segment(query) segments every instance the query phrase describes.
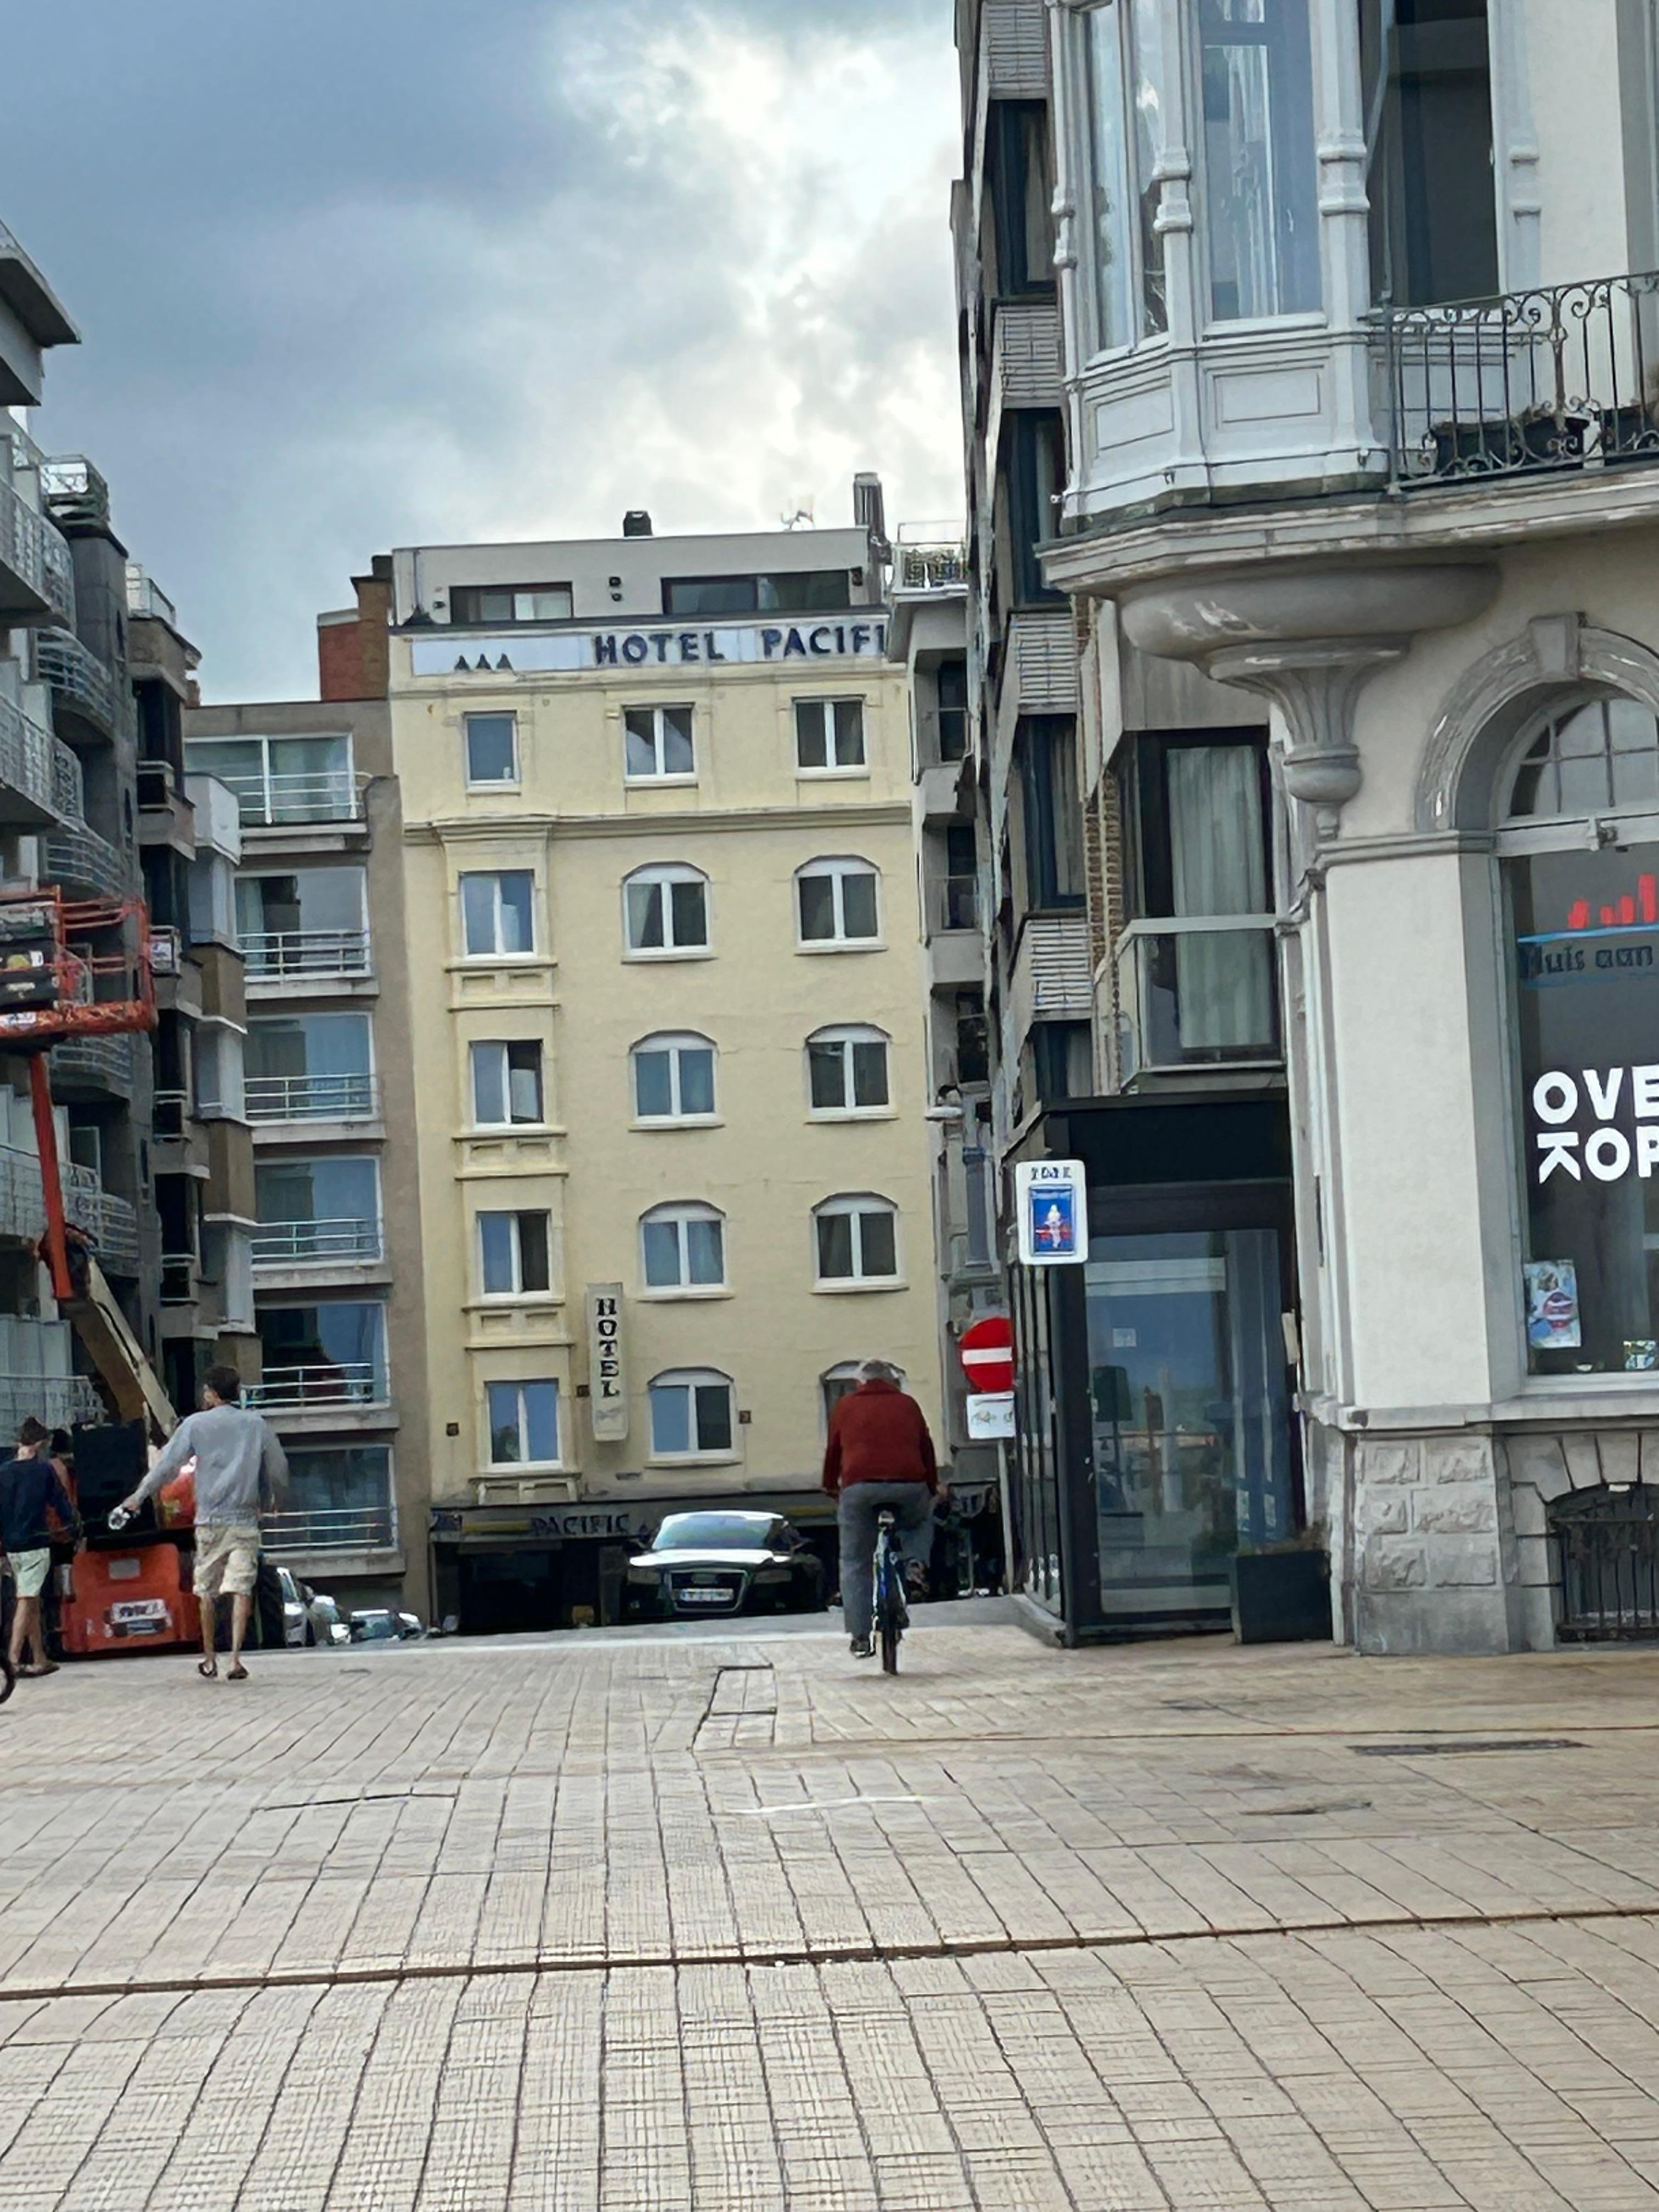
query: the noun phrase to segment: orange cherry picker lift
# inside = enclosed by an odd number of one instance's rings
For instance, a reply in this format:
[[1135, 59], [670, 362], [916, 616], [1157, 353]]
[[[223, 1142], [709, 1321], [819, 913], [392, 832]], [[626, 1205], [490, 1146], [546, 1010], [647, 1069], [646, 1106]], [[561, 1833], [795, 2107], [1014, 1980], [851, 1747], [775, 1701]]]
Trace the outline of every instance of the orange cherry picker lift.
[[71, 902], [49, 889], [0, 893], [0, 1049], [27, 1055], [46, 1226], [39, 1248], [60, 1312], [71, 1322], [92, 1363], [115, 1422], [76, 1431], [76, 1462], [126, 1468], [113, 1496], [93, 1503], [86, 1475], [80, 1481], [88, 1512], [88, 1547], [76, 1556], [59, 1601], [59, 1635], [65, 1653], [82, 1656], [194, 1644], [200, 1635], [197, 1606], [190, 1588], [190, 1515], [183, 1501], [160, 1501], [118, 1537], [106, 1532], [106, 1510], [142, 1472], [142, 1446], [163, 1443], [177, 1424], [174, 1410], [90, 1250], [66, 1223], [48, 1063], [51, 1047], [70, 1037], [153, 1030], [157, 1019], [149, 915], [142, 901]]

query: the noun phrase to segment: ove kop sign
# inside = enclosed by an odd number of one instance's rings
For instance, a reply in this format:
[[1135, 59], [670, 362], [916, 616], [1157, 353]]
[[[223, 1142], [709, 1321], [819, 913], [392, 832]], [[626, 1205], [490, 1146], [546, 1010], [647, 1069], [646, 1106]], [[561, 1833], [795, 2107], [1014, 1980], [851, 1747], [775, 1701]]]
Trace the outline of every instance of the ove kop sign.
[[1015, 1374], [1012, 1326], [1007, 1316], [994, 1316], [976, 1322], [963, 1334], [959, 1346], [959, 1358], [971, 1390], [977, 1395], [1000, 1395], [1012, 1390]]

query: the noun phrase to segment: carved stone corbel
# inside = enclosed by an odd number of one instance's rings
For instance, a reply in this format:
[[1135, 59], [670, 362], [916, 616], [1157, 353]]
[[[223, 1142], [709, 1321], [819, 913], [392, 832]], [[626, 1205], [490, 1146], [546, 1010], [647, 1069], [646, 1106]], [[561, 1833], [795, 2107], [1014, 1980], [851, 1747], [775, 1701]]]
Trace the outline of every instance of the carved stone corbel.
[[1360, 788], [1363, 768], [1352, 737], [1354, 702], [1360, 689], [1378, 669], [1404, 658], [1410, 641], [1396, 640], [1334, 640], [1300, 645], [1245, 647], [1223, 650], [1212, 657], [1206, 671], [1213, 678], [1266, 696], [1282, 709], [1290, 740], [1280, 757], [1285, 791], [1313, 813], [1317, 837], [1322, 842], [1339, 836], [1340, 811]]

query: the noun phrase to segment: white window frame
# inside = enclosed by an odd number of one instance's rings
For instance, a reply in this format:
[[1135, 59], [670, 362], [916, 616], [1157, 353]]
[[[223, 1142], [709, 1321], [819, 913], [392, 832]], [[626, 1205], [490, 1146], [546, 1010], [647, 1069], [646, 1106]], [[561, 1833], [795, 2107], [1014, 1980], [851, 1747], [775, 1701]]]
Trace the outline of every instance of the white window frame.
[[[624, 783], [648, 787], [696, 785], [697, 779], [697, 737], [696, 708], [690, 702], [670, 702], [660, 704], [625, 708], [622, 711]], [[691, 748], [692, 765], [689, 770], [670, 770], [663, 766], [665, 747], [665, 719], [669, 714], [682, 714], [688, 719], [688, 738]], [[652, 726], [650, 738], [657, 766], [648, 771], [632, 770], [627, 763], [630, 716], [649, 716]]]
[[[892, 1101], [892, 1041], [889, 1034], [872, 1024], [842, 1024], [826, 1026], [811, 1034], [805, 1042], [804, 1063], [808, 1113], [815, 1121], [892, 1118], [896, 1112]], [[879, 1105], [860, 1105], [855, 1100], [853, 1049], [856, 1045], [879, 1044], [883, 1050], [887, 1097]], [[820, 1106], [814, 1098], [812, 1088], [812, 1054], [815, 1048], [839, 1047], [842, 1073], [842, 1103], [833, 1106]]]
[[[821, 1291], [889, 1290], [904, 1286], [903, 1263], [899, 1235], [899, 1209], [894, 1202], [875, 1193], [839, 1194], [821, 1202], [811, 1210], [812, 1260], [815, 1288]], [[854, 1272], [847, 1276], [826, 1276], [821, 1273], [819, 1223], [828, 1218], [850, 1218], [853, 1223], [851, 1241]], [[864, 1271], [862, 1216], [883, 1213], [891, 1221], [895, 1268], [890, 1274], [872, 1275]]]
[[[792, 702], [797, 775], [805, 778], [868, 778], [869, 773], [868, 702], [863, 695], [797, 696]], [[841, 762], [836, 757], [836, 708], [850, 705], [857, 708], [859, 754], [856, 762]], [[823, 765], [807, 763], [802, 757], [803, 716], [815, 712], [818, 720], [818, 732], [825, 751]]]
[[[492, 869], [467, 869], [457, 874], [457, 896], [463, 957], [469, 961], [493, 963], [539, 958], [538, 889], [534, 869], [522, 866], [504, 866]], [[526, 877], [530, 883], [530, 913], [531, 944], [520, 950], [504, 950], [501, 945], [503, 904], [501, 887], [501, 878], [508, 875]], [[492, 880], [495, 885], [493, 912], [496, 944], [494, 949], [476, 951], [470, 945], [467, 933], [466, 885], [471, 880]]]
[[[702, 958], [711, 957], [713, 921], [710, 878], [702, 871], [687, 862], [653, 863], [633, 871], [622, 881], [623, 956], [633, 962]], [[664, 894], [661, 902], [664, 939], [662, 945], [643, 946], [634, 944], [631, 933], [630, 893], [635, 885], [656, 885]], [[705, 936], [702, 941], [683, 945], [673, 940], [673, 902], [669, 890], [673, 884], [696, 882], [702, 886]]]
[[[471, 1091], [471, 1127], [493, 1131], [537, 1130], [547, 1127], [546, 1050], [541, 1040], [532, 1038], [494, 1038], [471, 1041], [468, 1048], [468, 1074]], [[534, 1121], [524, 1121], [511, 1118], [511, 1067], [506, 1057], [514, 1046], [532, 1046], [537, 1053], [537, 1077], [542, 1111]], [[486, 1121], [480, 1113], [478, 1097], [478, 1054], [488, 1051], [503, 1054], [501, 1093], [510, 1117], [500, 1121]]]
[[[714, 1369], [681, 1369], [665, 1370], [652, 1377], [647, 1392], [651, 1434], [650, 1458], [653, 1462], [681, 1465], [696, 1462], [726, 1464], [738, 1459], [739, 1424], [732, 1377]], [[683, 1389], [690, 1394], [688, 1409], [688, 1431], [696, 1432], [697, 1414], [696, 1393], [699, 1389], [722, 1387], [727, 1396], [730, 1441], [726, 1446], [702, 1449], [699, 1433], [695, 1433], [691, 1449], [683, 1452], [669, 1452], [658, 1448], [654, 1395], [659, 1390]]]
[[[522, 787], [521, 737], [517, 714], [510, 709], [480, 709], [462, 714], [463, 762], [465, 787], [470, 791], [514, 790]], [[507, 721], [512, 735], [511, 772], [505, 777], [478, 778], [473, 775], [471, 748], [472, 723], [483, 720]]]
[[[655, 1300], [707, 1297], [726, 1294], [729, 1286], [726, 1215], [717, 1207], [704, 1201], [672, 1201], [652, 1207], [639, 1218], [641, 1297]], [[698, 1282], [691, 1280], [689, 1228], [693, 1224], [717, 1224], [719, 1231], [720, 1275], [714, 1282]], [[648, 1227], [672, 1227], [676, 1233], [678, 1276], [673, 1283], [661, 1284], [650, 1282], [646, 1249], [646, 1233]]]
[[[475, 1238], [480, 1298], [492, 1303], [550, 1298], [555, 1296], [552, 1218], [550, 1209], [534, 1207], [492, 1206], [481, 1209], [476, 1218]], [[505, 1217], [511, 1224], [511, 1237], [513, 1286], [506, 1290], [490, 1290], [487, 1284], [483, 1224], [487, 1218]], [[526, 1215], [538, 1215], [545, 1221], [549, 1283], [544, 1289], [525, 1289], [520, 1220]]]
[[[630, 1048], [629, 1058], [631, 1118], [640, 1127], [658, 1129], [683, 1126], [709, 1127], [719, 1121], [719, 1050], [712, 1039], [696, 1032], [657, 1032], [640, 1039]], [[639, 1100], [637, 1065], [641, 1054], [666, 1055], [670, 1060], [671, 1113], [665, 1115], [647, 1115], [641, 1110]], [[689, 1051], [706, 1052], [711, 1058], [714, 1104], [708, 1112], [688, 1113], [684, 1110], [681, 1054]]]
[[[793, 890], [798, 950], [810, 953], [857, 951], [884, 949], [881, 872], [871, 860], [858, 855], [843, 855], [817, 858], [795, 871]], [[875, 933], [869, 937], [852, 937], [846, 933], [845, 885], [848, 878], [868, 875], [874, 883]], [[826, 938], [809, 938], [805, 934], [801, 887], [808, 880], [829, 880], [832, 885], [833, 934]]]
[[[535, 1376], [525, 1378], [488, 1377], [483, 1385], [484, 1464], [493, 1471], [520, 1472], [526, 1470], [555, 1469], [563, 1468], [564, 1413], [562, 1394], [556, 1376]], [[550, 1388], [554, 1395], [554, 1456], [550, 1459], [532, 1458], [527, 1450], [527, 1425], [523, 1393], [530, 1388]], [[492, 1417], [491, 1392], [496, 1389], [512, 1389], [517, 1395], [517, 1429], [522, 1455], [514, 1460], [497, 1460], [495, 1452], [495, 1423]]]

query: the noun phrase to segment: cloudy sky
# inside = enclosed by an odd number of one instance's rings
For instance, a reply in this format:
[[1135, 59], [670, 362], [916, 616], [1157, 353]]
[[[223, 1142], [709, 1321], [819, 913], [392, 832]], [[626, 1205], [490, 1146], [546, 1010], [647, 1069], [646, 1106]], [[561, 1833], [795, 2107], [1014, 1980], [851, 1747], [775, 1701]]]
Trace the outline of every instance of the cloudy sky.
[[961, 511], [947, 201], [957, 140], [951, 0], [82, 0], [9, 15], [0, 210], [82, 329], [83, 345], [48, 356], [48, 401], [33, 428], [51, 451], [86, 450], [110, 480], [120, 534], [179, 605], [210, 699], [314, 696], [313, 615], [349, 599], [347, 577], [396, 544], [608, 533], [628, 506], [648, 505], [660, 531], [767, 526], [805, 505], [825, 525], [848, 521], [854, 469], [882, 471], [892, 521]]

